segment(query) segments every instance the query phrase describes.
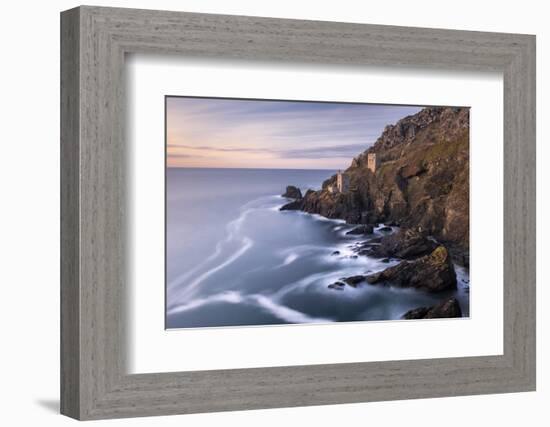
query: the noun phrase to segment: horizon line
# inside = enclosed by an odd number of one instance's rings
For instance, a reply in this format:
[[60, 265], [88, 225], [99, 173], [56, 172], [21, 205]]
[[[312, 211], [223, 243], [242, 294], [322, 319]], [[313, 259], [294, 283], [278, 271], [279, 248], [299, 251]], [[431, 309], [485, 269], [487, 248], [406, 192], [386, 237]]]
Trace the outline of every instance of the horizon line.
[[170, 166], [166, 165], [164, 169], [240, 169], [263, 170], [314, 170], [327, 171], [340, 170], [343, 168], [332, 168], [328, 169], [322, 168], [321, 169], [317, 168], [282, 168], [274, 167], [270, 168], [260, 167], [213, 167], [189, 166]]

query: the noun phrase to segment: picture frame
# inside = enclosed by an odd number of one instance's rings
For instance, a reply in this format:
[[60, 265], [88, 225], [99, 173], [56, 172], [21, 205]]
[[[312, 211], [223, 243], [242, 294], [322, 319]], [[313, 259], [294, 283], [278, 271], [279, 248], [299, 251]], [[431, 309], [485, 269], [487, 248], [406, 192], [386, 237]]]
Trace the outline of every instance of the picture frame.
[[[462, 31], [190, 13], [83, 6], [61, 13], [61, 413], [80, 420], [208, 412], [527, 391], [536, 390], [535, 262], [536, 258], [535, 191], [535, 36], [529, 35]], [[504, 256], [503, 355], [488, 356], [201, 371], [143, 374], [126, 373], [126, 309], [127, 251], [124, 62], [127, 53], [171, 54], [204, 58], [247, 59], [356, 67], [364, 65], [503, 72], [504, 83]]]

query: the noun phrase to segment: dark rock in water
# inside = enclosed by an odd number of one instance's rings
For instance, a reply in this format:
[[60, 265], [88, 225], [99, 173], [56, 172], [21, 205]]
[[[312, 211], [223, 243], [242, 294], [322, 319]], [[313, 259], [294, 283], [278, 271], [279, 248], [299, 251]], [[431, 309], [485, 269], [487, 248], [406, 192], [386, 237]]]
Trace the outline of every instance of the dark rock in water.
[[445, 318], [458, 318], [462, 317], [462, 312], [459, 304], [456, 298], [452, 297], [434, 306], [428, 307], [421, 307], [410, 310], [401, 317], [404, 319], [422, 319]]
[[389, 263], [390, 261], [390, 259], [389, 258], [385, 258], [380, 261], [384, 263]]
[[377, 231], [387, 232], [391, 232], [394, 230], [390, 227], [388, 226], [384, 226], [382, 227]]
[[388, 227], [398, 227], [399, 225], [400, 224], [395, 221], [393, 221], [383, 224]]
[[371, 244], [378, 244], [382, 242], [383, 237], [377, 237], [369, 239], [366, 243]]
[[423, 319], [427, 317], [425, 317], [432, 307], [419, 307], [408, 311], [400, 318], [405, 319]]
[[357, 235], [372, 234], [374, 230], [372, 225], [360, 225], [347, 232], [346, 235]]
[[294, 186], [290, 185], [286, 187], [286, 191], [282, 195], [283, 197], [296, 199], [300, 199], [302, 198], [302, 194], [299, 188], [298, 188]]
[[398, 232], [391, 235], [385, 236], [380, 239], [380, 245], [371, 247], [363, 254], [373, 257], [381, 258], [394, 257], [405, 259], [411, 259], [431, 253], [438, 245], [423, 234], [417, 231], [410, 229], [400, 229]]
[[356, 287], [357, 285], [365, 280], [365, 276], [361, 275], [355, 275], [357, 276], [352, 276], [340, 279], [343, 282], [353, 287]]
[[291, 210], [300, 210], [302, 207], [302, 200], [300, 199], [298, 199], [284, 205], [280, 208], [280, 211]]
[[341, 282], [336, 282], [329, 285], [328, 286], [329, 289], [340, 290], [344, 290], [344, 288], [345, 284]]
[[359, 275], [355, 275], [357, 276], [352, 276], [339, 279], [338, 281], [333, 283], [327, 286], [330, 289], [343, 290], [346, 285], [348, 285], [355, 288], [357, 285], [365, 280], [365, 276]]
[[412, 261], [403, 261], [397, 265], [388, 268], [382, 271], [366, 276], [366, 281], [371, 284], [377, 284], [379, 283], [390, 284], [401, 287], [409, 287], [424, 290], [430, 292], [438, 292], [452, 289], [456, 289], [456, 275], [451, 258], [447, 250], [444, 246], [439, 246], [430, 254]]
[[337, 250], [337, 251], [332, 252], [331, 256], [332, 255], [340, 255], [340, 251]]

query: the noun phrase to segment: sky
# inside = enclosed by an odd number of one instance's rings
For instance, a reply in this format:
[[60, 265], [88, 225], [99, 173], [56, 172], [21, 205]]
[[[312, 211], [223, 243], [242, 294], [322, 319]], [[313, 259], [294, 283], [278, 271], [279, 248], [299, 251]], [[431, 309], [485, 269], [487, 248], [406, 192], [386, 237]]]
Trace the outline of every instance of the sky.
[[370, 147], [380, 135], [386, 125], [393, 124], [402, 118], [420, 111], [421, 107], [361, 104], [305, 102], [176, 97], [168, 97], [166, 101], [167, 127], [167, 167], [236, 168], [305, 169], [346, 169], [354, 157]]

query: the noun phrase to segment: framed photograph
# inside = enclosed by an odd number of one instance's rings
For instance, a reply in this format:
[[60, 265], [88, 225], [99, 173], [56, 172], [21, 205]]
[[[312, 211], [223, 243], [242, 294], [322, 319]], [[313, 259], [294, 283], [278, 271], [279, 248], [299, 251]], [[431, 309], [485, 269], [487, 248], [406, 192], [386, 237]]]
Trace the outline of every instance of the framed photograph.
[[61, 413], [82, 420], [524, 391], [535, 390], [535, 36], [83, 6], [61, 13], [61, 160], [62, 166]]
[[409, 319], [469, 317], [469, 107], [431, 107], [348, 103], [166, 96], [166, 328], [245, 326]]

